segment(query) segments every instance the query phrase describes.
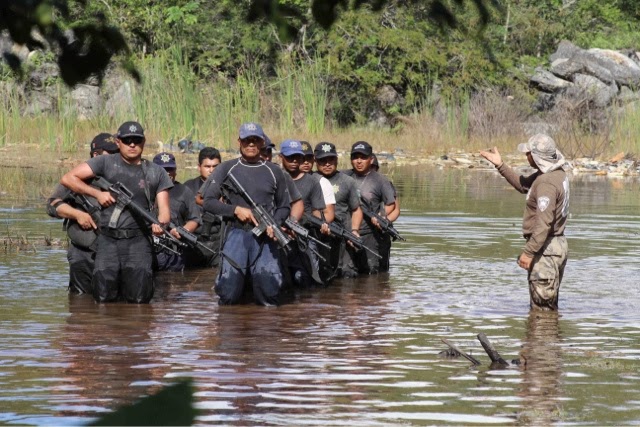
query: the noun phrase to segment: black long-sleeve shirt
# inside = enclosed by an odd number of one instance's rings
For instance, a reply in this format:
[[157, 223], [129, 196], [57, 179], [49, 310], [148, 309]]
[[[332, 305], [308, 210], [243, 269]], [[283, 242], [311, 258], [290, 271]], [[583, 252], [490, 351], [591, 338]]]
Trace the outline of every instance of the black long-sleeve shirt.
[[[232, 174], [243, 187], [256, 204], [260, 205], [271, 214], [278, 225], [282, 225], [290, 213], [290, 205], [291, 201], [283, 171], [276, 165], [270, 162], [260, 161], [256, 163], [249, 163], [240, 158], [226, 161], [219, 165], [208, 178], [201, 190], [204, 200], [203, 204], [204, 210], [221, 216], [225, 219], [233, 219], [236, 206], [250, 208], [249, 204], [238, 194], [223, 187], [228, 174]], [[221, 197], [225, 198], [226, 202], [220, 201]]]

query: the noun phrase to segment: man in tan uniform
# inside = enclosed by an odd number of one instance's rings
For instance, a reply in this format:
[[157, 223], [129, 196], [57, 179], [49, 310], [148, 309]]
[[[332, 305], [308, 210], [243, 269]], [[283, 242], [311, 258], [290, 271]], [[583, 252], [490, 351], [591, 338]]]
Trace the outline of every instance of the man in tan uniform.
[[518, 150], [526, 154], [530, 165], [538, 171], [529, 176], [519, 175], [503, 162], [501, 156], [496, 147], [489, 151], [480, 151], [480, 155], [495, 165], [502, 176], [519, 192], [527, 194], [523, 223], [523, 235], [527, 241], [521, 254], [518, 259], [518, 265], [528, 271], [528, 276], [531, 308], [542, 310], [557, 310], [560, 285], [567, 260], [568, 248], [564, 233], [569, 207], [569, 181], [564, 168], [566, 162], [564, 157], [556, 147], [554, 140], [546, 134], [536, 134], [526, 143], [519, 144]]

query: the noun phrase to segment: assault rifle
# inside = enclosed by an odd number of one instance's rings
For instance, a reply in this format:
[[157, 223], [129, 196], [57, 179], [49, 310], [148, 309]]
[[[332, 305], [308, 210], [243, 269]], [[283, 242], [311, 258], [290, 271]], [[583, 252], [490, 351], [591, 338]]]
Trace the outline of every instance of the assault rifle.
[[[382, 256], [377, 253], [363, 243], [362, 239], [335, 222], [328, 223], [331, 234], [337, 238], [345, 240], [352, 243], [357, 250], [364, 249], [376, 257], [382, 260]], [[305, 214], [304, 219], [311, 225], [319, 229], [324, 222], [319, 218], [312, 215]]]
[[[291, 219], [292, 218], [287, 218], [285, 222], [286, 227], [295, 233], [299, 243], [302, 250], [306, 250], [307, 247], [320, 259], [324, 262], [327, 260], [318, 252], [311, 247], [308, 247], [308, 242], [311, 241], [315, 242], [318, 245], [330, 250], [330, 246], [319, 240], [310, 235], [309, 230], [304, 227]], [[303, 242], [300, 241], [302, 238]]]
[[230, 183], [232, 191], [241, 196], [250, 207], [254, 216], [258, 222], [258, 225], [252, 229], [252, 233], [257, 237], [261, 236], [266, 231], [267, 227], [272, 227], [273, 232], [280, 247], [286, 251], [293, 240], [288, 235], [284, 233], [271, 214], [263, 207], [254, 201], [243, 187], [233, 175], [232, 173], [228, 173], [227, 178], [224, 180]]
[[[180, 226], [176, 226], [174, 223], [170, 222], [168, 227], [162, 225], [152, 213], [141, 207], [132, 200], [133, 194], [125, 185], [119, 182], [112, 183], [101, 177], [97, 177], [92, 184], [98, 188], [110, 192], [116, 197], [118, 205], [129, 208], [133, 213], [151, 224], [155, 224], [161, 227], [167, 239], [179, 246], [184, 246], [185, 242], [190, 245], [194, 246], [198, 246], [214, 253], [214, 251], [197, 241], [197, 236]], [[176, 239], [168, 230], [175, 229], [181, 237], [181, 240]]]
[[370, 220], [374, 218], [376, 219], [383, 233], [388, 234], [392, 237], [393, 241], [399, 240], [406, 241], [393, 226], [392, 222], [376, 213], [368, 207], [367, 202], [361, 198], [361, 208], [364, 216]]

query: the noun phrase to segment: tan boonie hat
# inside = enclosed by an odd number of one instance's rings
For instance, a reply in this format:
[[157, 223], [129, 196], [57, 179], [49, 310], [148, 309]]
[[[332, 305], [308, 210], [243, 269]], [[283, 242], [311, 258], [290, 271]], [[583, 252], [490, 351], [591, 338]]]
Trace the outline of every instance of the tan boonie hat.
[[545, 134], [536, 134], [529, 139], [527, 143], [522, 143], [518, 145], [518, 150], [523, 153], [527, 153], [531, 152], [534, 161], [543, 173], [549, 172], [561, 168], [566, 162], [564, 157], [560, 151], [557, 148], [555, 141], [549, 136]]

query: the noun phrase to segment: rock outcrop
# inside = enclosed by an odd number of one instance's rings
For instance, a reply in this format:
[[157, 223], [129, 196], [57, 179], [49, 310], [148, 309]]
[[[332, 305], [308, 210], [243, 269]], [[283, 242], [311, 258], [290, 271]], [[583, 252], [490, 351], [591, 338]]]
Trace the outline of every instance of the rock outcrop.
[[562, 41], [555, 52], [550, 57], [550, 65], [548, 69], [537, 67], [529, 83], [540, 91], [536, 108], [541, 111], [551, 110], [558, 104], [559, 100], [567, 101], [573, 105], [586, 102], [590, 103], [597, 108], [604, 108], [616, 103], [624, 103], [640, 99], [640, 59], [637, 53], [632, 51], [625, 52], [595, 48], [591, 49], [583, 49], [574, 45], [568, 41]]

